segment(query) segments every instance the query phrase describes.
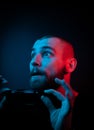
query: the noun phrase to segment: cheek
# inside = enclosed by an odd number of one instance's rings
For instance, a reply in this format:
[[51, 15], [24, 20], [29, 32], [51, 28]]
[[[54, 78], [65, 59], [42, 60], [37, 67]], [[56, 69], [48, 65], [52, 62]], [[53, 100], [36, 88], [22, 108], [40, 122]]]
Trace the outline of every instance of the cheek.
[[45, 65], [45, 69], [48, 76], [52, 75], [50, 76], [52, 76], [56, 75], [62, 71], [63, 67], [64, 64], [60, 61], [53, 61], [55, 60], [49, 62], [47, 63], [46, 61]]
[[33, 67], [30, 62], [29, 67], [30, 72], [33, 68]]

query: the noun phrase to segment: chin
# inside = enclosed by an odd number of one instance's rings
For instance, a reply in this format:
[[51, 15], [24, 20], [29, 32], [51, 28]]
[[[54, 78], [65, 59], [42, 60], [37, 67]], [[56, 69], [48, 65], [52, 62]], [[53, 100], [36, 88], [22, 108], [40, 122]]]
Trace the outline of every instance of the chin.
[[44, 83], [40, 82], [37, 82], [33, 83], [35, 82], [30, 82], [30, 88], [35, 91], [40, 91], [46, 89], [46, 87]]
[[30, 85], [32, 90], [36, 91], [39, 90], [37, 91], [41, 90], [48, 89], [46, 88], [50, 85], [48, 85], [48, 81], [47, 78], [43, 77], [40, 78], [42, 79], [36, 78], [30, 78]]

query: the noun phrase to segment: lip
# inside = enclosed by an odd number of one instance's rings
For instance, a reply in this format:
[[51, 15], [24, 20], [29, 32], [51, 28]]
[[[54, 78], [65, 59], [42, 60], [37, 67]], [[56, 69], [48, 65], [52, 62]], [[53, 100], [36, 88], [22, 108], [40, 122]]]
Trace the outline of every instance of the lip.
[[35, 75], [31, 76], [31, 79], [34, 80], [38, 80], [42, 78], [42, 76], [40, 75]]
[[42, 74], [38, 72], [34, 72], [30, 74], [32, 75], [30, 76], [38, 76], [42, 75]]

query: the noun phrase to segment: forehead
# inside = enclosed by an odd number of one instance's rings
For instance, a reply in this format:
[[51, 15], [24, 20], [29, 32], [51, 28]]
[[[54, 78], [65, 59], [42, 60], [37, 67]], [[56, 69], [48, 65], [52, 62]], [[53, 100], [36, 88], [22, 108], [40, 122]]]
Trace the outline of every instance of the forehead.
[[36, 51], [36, 49], [41, 49], [46, 46], [53, 48], [55, 51], [59, 51], [62, 50], [64, 45], [63, 45], [62, 41], [58, 38], [44, 38], [46, 39], [41, 39], [36, 41], [33, 46], [33, 47]]

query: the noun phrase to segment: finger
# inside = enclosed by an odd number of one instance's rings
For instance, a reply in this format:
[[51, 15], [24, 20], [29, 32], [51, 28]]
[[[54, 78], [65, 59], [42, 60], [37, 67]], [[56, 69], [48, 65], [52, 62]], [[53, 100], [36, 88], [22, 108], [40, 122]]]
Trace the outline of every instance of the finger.
[[61, 114], [65, 114], [63, 115], [69, 114], [67, 113], [71, 110], [70, 109], [71, 106], [69, 101], [68, 98], [64, 98], [66, 99], [62, 102], [62, 105], [61, 110], [62, 108]]
[[10, 88], [6, 87], [7, 88], [2, 88], [0, 89], [0, 93], [2, 93], [7, 92], [11, 90]]
[[2, 100], [0, 102], [0, 110], [2, 108], [4, 103], [6, 100], [6, 96], [3, 96]]
[[63, 80], [56, 78], [55, 77], [55, 82], [60, 85], [65, 89], [65, 95], [68, 96], [68, 95], [73, 96], [73, 95], [72, 91], [70, 87], [64, 80], [63, 78]]
[[4, 76], [0, 75], [0, 82], [1, 84], [5, 84], [9, 82], [4, 78], [2, 77]]
[[44, 93], [49, 94], [51, 94], [55, 96], [58, 100], [63, 101], [65, 98], [61, 93], [53, 89], [48, 89], [50, 90], [44, 90]]
[[43, 96], [42, 94], [41, 99], [45, 105], [48, 109], [48, 110], [50, 113], [54, 110], [56, 109], [50, 99], [46, 96]]

